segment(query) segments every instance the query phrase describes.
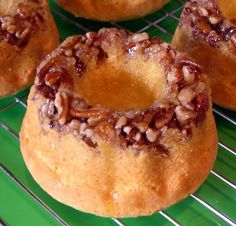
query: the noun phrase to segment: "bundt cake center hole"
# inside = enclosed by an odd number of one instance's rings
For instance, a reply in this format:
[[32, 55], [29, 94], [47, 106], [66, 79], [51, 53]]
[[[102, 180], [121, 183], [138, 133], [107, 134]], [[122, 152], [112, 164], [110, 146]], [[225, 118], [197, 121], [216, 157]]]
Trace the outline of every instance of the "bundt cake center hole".
[[157, 99], [159, 99], [164, 91], [164, 86], [163, 82], [158, 82], [158, 77], [164, 77], [162, 76], [155, 76], [160, 74], [158, 70], [154, 70], [152, 65], [148, 67], [143, 68], [142, 65], [132, 65], [132, 67], [129, 63], [123, 67], [119, 67], [112, 65], [108, 63], [105, 63], [97, 68], [86, 73], [79, 79], [78, 83], [78, 92], [89, 104], [94, 105], [99, 105], [106, 108], [111, 109], [117, 110], [140, 109], [144, 109], [150, 106]]

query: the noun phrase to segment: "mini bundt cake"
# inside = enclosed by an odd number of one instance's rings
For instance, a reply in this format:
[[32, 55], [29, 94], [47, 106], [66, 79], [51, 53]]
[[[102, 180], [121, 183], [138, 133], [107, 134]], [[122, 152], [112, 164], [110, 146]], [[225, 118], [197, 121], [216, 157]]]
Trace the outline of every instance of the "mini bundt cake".
[[120, 29], [102, 29], [97, 33], [88, 33], [83, 36], [74, 36], [67, 39], [53, 52], [45, 58], [38, 68], [35, 83], [31, 90], [28, 100], [28, 107], [20, 134], [21, 149], [26, 165], [35, 179], [43, 189], [56, 199], [77, 209], [99, 215], [122, 217], [144, 215], [148, 215], [177, 202], [195, 191], [205, 179], [211, 170], [216, 157], [217, 139], [215, 124], [212, 113], [211, 102], [206, 77], [201, 71], [201, 67], [184, 53], [176, 52], [174, 48], [156, 38], [148, 38], [147, 33], [137, 34], [127, 33]]
[[4, 0], [0, 0], [0, 85], [0, 98], [14, 93], [32, 84], [34, 80], [36, 68], [45, 55], [55, 49], [58, 44], [58, 33], [52, 17], [48, 8], [48, 4], [46, 0], [14, 0], [8, 1]]
[[211, 83], [213, 102], [219, 105], [232, 110], [236, 110], [236, 100], [235, 96], [236, 84], [236, 26], [229, 20], [223, 17], [219, 8], [214, 0], [191, 0], [186, 5], [182, 14], [180, 23], [175, 33], [172, 44], [179, 50], [187, 52], [190, 56], [194, 58], [203, 66], [203, 70], [207, 73], [210, 79]]
[[95, 20], [104, 21], [118, 21], [131, 19], [143, 16], [156, 10], [159, 9], [170, 0], [137, 0], [133, 1], [129, 0], [98, 0], [100, 1], [94, 0], [56, 0], [58, 4], [70, 12], [77, 16]]

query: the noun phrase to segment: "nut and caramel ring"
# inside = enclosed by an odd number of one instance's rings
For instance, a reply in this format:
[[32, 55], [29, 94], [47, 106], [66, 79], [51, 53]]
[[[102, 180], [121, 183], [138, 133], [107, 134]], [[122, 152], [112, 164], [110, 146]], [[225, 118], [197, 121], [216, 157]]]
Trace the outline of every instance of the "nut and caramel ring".
[[38, 28], [41, 26], [41, 25], [45, 20], [47, 12], [44, 5], [44, 0], [28, 0], [28, 1], [21, 3], [18, 4], [17, 9], [15, 15], [5, 15], [0, 17], [0, 41], [6, 40], [9, 44], [15, 46], [19, 48], [21, 48], [25, 47], [28, 43], [30, 39], [31, 34]]
[[[92, 138], [96, 135], [109, 142], [124, 148], [130, 147], [138, 151], [145, 148], [153, 151], [162, 150], [161, 156], [168, 156], [168, 150], [161, 145], [161, 140], [167, 129], [178, 129], [184, 142], [192, 137], [192, 128], [199, 125], [204, 119], [209, 106], [208, 89], [205, 83], [205, 75], [201, 72], [201, 67], [184, 53], [179, 53], [171, 46], [163, 42], [157, 38], [149, 38], [147, 34], [135, 34], [113, 28], [108, 29], [102, 29], [96, 33], [90, 33], [80, 36], [74, 36], [68, 39], [59, 46], [51, 55], [47, 56], [38, 69], [35, 84], [37, 91], [37, 95], [41, 95], [45, 100], [40, 110], [41, 123], [48, 123], [50, 128], [62, 132], [70, 132], [93, 148], [97, 148], [97, 142]], [[86, 61], [93, 57], [98, 65], [99, 64], [106, 61], [109, 54], [103, 46], [111, 46], [117, 42], [121, 45], [123, 57], [132, 58], [140, 56], [159, 65], [163, 68], [165, 80], [167, 85], [167, 94], [168, 102], [163, 102], [156, 101], [150, 106], [144, 109], [130, 109], [122, 111], [106, 108], [99, 105], [92, 105], [85, 100], [75, 89], [75, 84], [80, 77], [86, 76], [86, 71], [89, 70]], [[71, 73], [72, 69], [76, 74], [75, 78]]]
[[201, 0], [191, 0], [187, 2], [182, 15], [181, 22], [180, 26], [184, 26], [185, 24], [189, 24], [192, 29], [192, 34], [194, 39], [199, 39], [204, 40], [212, 46], [214, 47], [218, 47], [224, 43], [226, 43], [232, 54], [236, 53], [236, 27], [234, 23], [224, 17], [220, 11], [215, 0], [207, 0], [209, 1]]

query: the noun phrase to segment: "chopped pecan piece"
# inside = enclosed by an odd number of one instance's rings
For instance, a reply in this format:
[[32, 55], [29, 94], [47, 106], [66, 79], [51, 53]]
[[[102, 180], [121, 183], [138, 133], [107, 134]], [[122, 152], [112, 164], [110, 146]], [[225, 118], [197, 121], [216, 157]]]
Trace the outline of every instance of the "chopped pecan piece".
[[160, 131], [156, 130], [156, 131], [152, 129], [149, 128], [146, 132], [146, 137], [148, 141], [152, 143], [153, 142], [155, 142], [160, 134]]
[[69, 100], [67, 94], [64, 92], [58, 92], [56, 95], [55, 101], [55, 105], [57, 109], [58, 113], [58, 120], [60, 124], [65, 124], [67, 119], [67, 115], [69, 107]]
[[71, 116], [77, 118], [88, 118], [99, 117], [101, 115], [105, 114], [105, 111], [104, 111], [100, 109], [79, 109], [71, 108], [70, 111]]
[[115, 126], [115, 129], [120, 129], [124, 126], [125, 126], [127, 122], [127, 118], [124, 116], [123, 116], [119, 118]]
[[91, 139], [91, 138], [84, 136], [83, 135], [82, 139], [87, 145], [93, 148], [96, 148], [97, 147], [97, 143], [94, 143]]
[[189, 123], [190, 120], [195, 118], [196, 117], [196, 113], [195, 112], [181, 106], [177, 106], [175, 110], [176, 117], [178, 121], [181, 125], [185, 125], [185, 124]]
[[47, 74], [45, 77], [45, 84], [49, 86], [54, 85], [61, 77], [62, 73], [57, 71], [53, 71], [48, 73]]
[[159, 129], [160, 128], [161, 128], [169, 123], [172, 118], [174, 114], [174, 111], [171, 109], [164, 109], [162, 110], [156, 114], [154, 119], [155, 121], [155, 127]]

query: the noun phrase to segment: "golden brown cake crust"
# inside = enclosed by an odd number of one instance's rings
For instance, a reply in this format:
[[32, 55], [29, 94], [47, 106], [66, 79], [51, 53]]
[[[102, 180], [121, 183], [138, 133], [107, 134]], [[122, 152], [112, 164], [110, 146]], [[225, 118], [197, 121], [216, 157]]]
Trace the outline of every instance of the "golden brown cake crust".
[[170, 0], [138, 0], [134, 1], [128, 0], [102, 0], [98, 1], [94, 0], [57, 0], [58, 4], [64, 8], [77, 16], [101, 21], [115, 21], [126, 20], [134, 18], [143, 16], [156, 10], [160, 8]]
[[[35, 83], [31, 90], [28, 100], [28, 108], [21, 130], [20, 137], [22, 153], [27, 166], [35, 179], [48, 193], [58, 200], [79, 210], [105, 216], [125, 217], [129, 216], [148, 215], [177, 202], [196, 190], [208, 175], [216, 158], [217, 142], [216, 130], [211, 108], [209, 92], [206, 77], [201, 72], [199, 65], [183, 53], [176, 52], [174, 48], [156, 38], [150, 38], [145, 34], [134, 34], [114, 29], [102, 29], [97, 33], [88, 33], [82, 36], [74, 36], [69, 38], [54, 51], [44, 59], [38, 68]], [[157, 94], [161, 93], [165, 96], [158, 95], [153, 104], [145, 108], [116, 110], [96, 104], [92, 105], [82, 92], [78, 84], [83, 83], [87, 77], [90, 87], [86, 92], [96, 89], [100, 81], [97, 77], [105, 80], [105, 71], [109, 69], [108, 63], [112, 66], [113, 72], [108, 71], [108, 75], [113, 78], [112, 82], [117, 82], [113, 76], [115, 67], [122, 71], [117, 77], [125, 77], [125, 71], [129, 71], [133, 82], [139, 79], [149, 87], [154, 84], [153, 89]], [[113, 90], [105, 94], [104, 99], [112, 95]], [[149, 73], [137, 74], [141, 71]], [[159, 84], [163, 82], [163, 90]], [[101, 76], [96, 72], [102, 72]]]
[[[8, 1], [0, 0], [0, 10], [1, 24], [0, 28], [1, 32], [0, 37], [0, 98], [15, 93], [33, 83], [35, 73], [35, 69], [44, 56], [58, 45], [59, 39], [56, 26], [49, 11], [47, 1], [20, 0]], [[30, 16], [35, 12], [36, 12], [36, 16]], [[11, 21], [6, 23], [3, 22], [9, 20]], [[14, 29], [9, 31], [6, 29]], [[13, 22], [11, 18], [15, 20]]]
[[[172, 42], [174, 46], [181, 51], [184, 51], [197, 60], [209, 77], [211, 81], [211, 85], [213, 100], [216, 104], [232, 110], [236, 110], [236, 100], [235, 96], [236, 82], [236, 38], [236, 26], [222, 16], [214, 1], [208, 1], [210, 2], [214, 2], [216, 12], [212, 13], [213, 16], [207, 15], [207, 17], [203, 17], [202, 12], [205, 13], [203, 5], [206, 4], [202, 0], [191, 3], [201, 7], [201, 10], [199, 19], [194, 21], [201, 21], [192, 27], [190, 24], [192, 19], [191, 18], [192, 13], [186, 13], [191, 7], [190, 3], [187, 4], [183, 13], [180, 24], [176, 31]], [[215, 24], [210, 25], [210, 21]], [[213, 20], [215, 16], [216, 20]]]

